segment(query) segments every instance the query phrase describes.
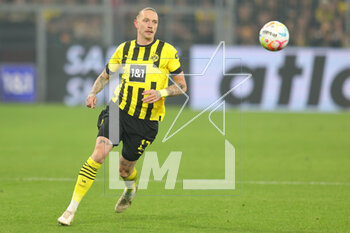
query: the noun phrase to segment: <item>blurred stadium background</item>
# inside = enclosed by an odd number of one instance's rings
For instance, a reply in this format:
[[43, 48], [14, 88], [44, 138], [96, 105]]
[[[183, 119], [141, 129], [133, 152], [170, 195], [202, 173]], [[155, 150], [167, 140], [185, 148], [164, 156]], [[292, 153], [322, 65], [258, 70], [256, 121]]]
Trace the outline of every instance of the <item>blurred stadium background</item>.
[[[2, 163], [0, 171], [0, 232], [249, 232], [350, 232], [350, 146], [349, 142], [350, 123], [350, 0], [132, 0], [0, 0], [0, 117], [1, 121], [0, 152]], [[226, 97], [226, 138], [236, 147], [236, 190], [212, 192], [184, 191], [177, 182], [175, 190], [164, 190], [164, 182], [151, 182], [147, 191], [140, 190], [136, 201], [128, 212], [122, 215], [113, 215], [113, 208], [120, 190], [106, 190], [104, 180], [107, 169], [98, 174], [97, 180], [83, 202], [71, 228], [60, 228], [54, 223], [68, 203], [79, 168], [93, 149], [96, 132], [95, 126], [99, 111], [108, 100], [108, 95], [102, 93], [99, 99], [100, 107], [95, 111], [83, 107], [85, 99], [95, 79], [102, 70], [117, 45], [123, 41], [136, 38], [133, 20], [137, 12], [145, 6], [151, 6], [157, 9], [160, 19], [157, 37], [174, 45], [178, 49], [185, 73], [200, 73], [221, 40], [226, 42], [226, 60], [221, 60], [221, 50], [203, 77], [187, 76], [189, 104], [178, 123], [184, 123], [229, 90], [244, 76], [223, 75], [222, 64], [226, 64], [226, 73], [253, 73], [253, 78]], [[167, 115], [160, 128], [159, 137], [148, 150], [157, 152], [161, 165], [172, 151], [183, 151], [178, 178], [222, 179], [226, 173], [223, 168], [224, 138], [205, 118], [198, 119], [180, 135], [165, 143], [160, 142], [184, 101], [183, 97], [167, 98]], [[290, 33], [290, 41], [287, 48], [279, 52], [268, 52], [258, 45], [259, 30], [267, 21], [276, 20], [286, 24]], [[216, 123], [223, 119], [219, 110], [217, 115], [212, 115]], [[143, 157], [137, 166], [141, 171]]]
[[[77, 105], [82, 103], [90, 87], [116, 46], [121, 42], [135, 38], [135, 30], [133, 26], [133, 20], [137, 11], [145, 6], [153, 5], [159, 12], [160, 22], [157, 37], [175, 45], [180, 51], [184, 68], [187, 73], [191, 72], [191, 49], [196, 45], [211, 45], [215, 47], [221, 41], [225, 41], [226, 46], [258, 46], [258, 36], [260, 28], [269, 20], [278, 20], [286, 24], [290, 32], [289, 47], [302, 48], [348, 48], [350, 44], [350, 12], [347, 0], [286, 0], [282, 1], [266, 0], [250, 0], [246, 1], [236, 0], [216, 0], [190, 1], [176, 0], [156, 1], [90, 0], [86, 1], [80, 0], [63, 1], [55, 0], [0, 0], [0, 63], [2, 67], [2, 76], [1, 101], [56, 102]], [[5, 79], [6, 75], [19, 69], [17, 78]], [[350, 92], [348, 81], [343, 81], [344, 91]], [[345, 105], [349, 106], [349, 96], [345, 94]], [[318, 69], [327, 68], [327, 64], [322, 63]], [[311, 69], [312, 61], [305, 69]], [[239, 57], [236, 53], [227, 56]], [[210, 56], [212, 51], [208, 51], [206, 57]], [[32, 74], [24, 78], [22, 74]], [[169, 100], [172, 103], [177, 100]]]

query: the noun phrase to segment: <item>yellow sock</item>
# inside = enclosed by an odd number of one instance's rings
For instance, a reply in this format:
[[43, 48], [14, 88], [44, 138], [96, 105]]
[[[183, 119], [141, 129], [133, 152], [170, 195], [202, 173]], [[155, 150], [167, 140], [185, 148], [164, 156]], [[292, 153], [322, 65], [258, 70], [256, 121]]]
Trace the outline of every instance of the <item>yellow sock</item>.
[[72, 200], [79, 204], [81, 200], [90, 188], [92, 185], [95, 179], [98, 170], [102, 164], [95, 162], [90, 156], [89, 159], [85, 162], [80, 171], [78, 177], [75, 187], [73, 195]]
[[137, 175], [137, 171], [135, 167], [133, 171], [128, 177], [124, 178], [123, 176], [123, 179], [127, 188], [127, 191], [131, 191], [136, 187]]

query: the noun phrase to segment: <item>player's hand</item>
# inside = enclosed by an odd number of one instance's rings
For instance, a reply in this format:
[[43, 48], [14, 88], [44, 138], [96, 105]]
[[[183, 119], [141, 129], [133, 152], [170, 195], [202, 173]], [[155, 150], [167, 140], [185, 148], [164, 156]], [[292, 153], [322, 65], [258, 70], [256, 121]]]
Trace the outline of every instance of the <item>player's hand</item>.
[[143, 102], [148, 103], [153, 103], [157, 101], [161, 98], [161, 95], [159, 91], [151, 89], [152, 90], [150, 90], [143, 91], [142, 95], [145, 97], [142, 100]]
[[86, 100], [86, 106], [89, 108], [95, 108], [95, 106], [97, 102], [97, 100], [96, 95], [90, 94], [89, 94]]

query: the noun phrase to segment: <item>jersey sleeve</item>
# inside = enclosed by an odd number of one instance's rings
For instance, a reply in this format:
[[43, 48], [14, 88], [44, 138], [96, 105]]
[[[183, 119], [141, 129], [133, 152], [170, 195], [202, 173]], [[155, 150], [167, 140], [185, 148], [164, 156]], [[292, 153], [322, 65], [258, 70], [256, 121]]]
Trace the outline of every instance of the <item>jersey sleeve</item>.
[[123, 43], [119, 45], [110, 59], [107, 65], [106, 66], [106, 70], [108, 74], [115, 72], [120, 68], [122, 62], [123, 48], [125, 44], [126, 43]]
[[167, 54], [169, 61], [168, 59], [168, 63], [167, 67], [170, 73], [173, 74], [178, 74], [182, 72], [182, 70], [180, 62], [177, 51], [172, 45], [168, 44], [167, 49], [168, 53]]

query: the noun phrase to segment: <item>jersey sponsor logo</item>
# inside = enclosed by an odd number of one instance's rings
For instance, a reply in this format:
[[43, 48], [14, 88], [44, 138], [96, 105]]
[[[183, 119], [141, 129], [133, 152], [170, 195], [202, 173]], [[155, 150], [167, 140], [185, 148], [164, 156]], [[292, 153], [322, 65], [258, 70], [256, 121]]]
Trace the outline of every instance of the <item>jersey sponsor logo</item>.
[[145, 82], [146, 72], [146, 65], [130, 65], [130, 73], [129, 80], [132, 82]]

